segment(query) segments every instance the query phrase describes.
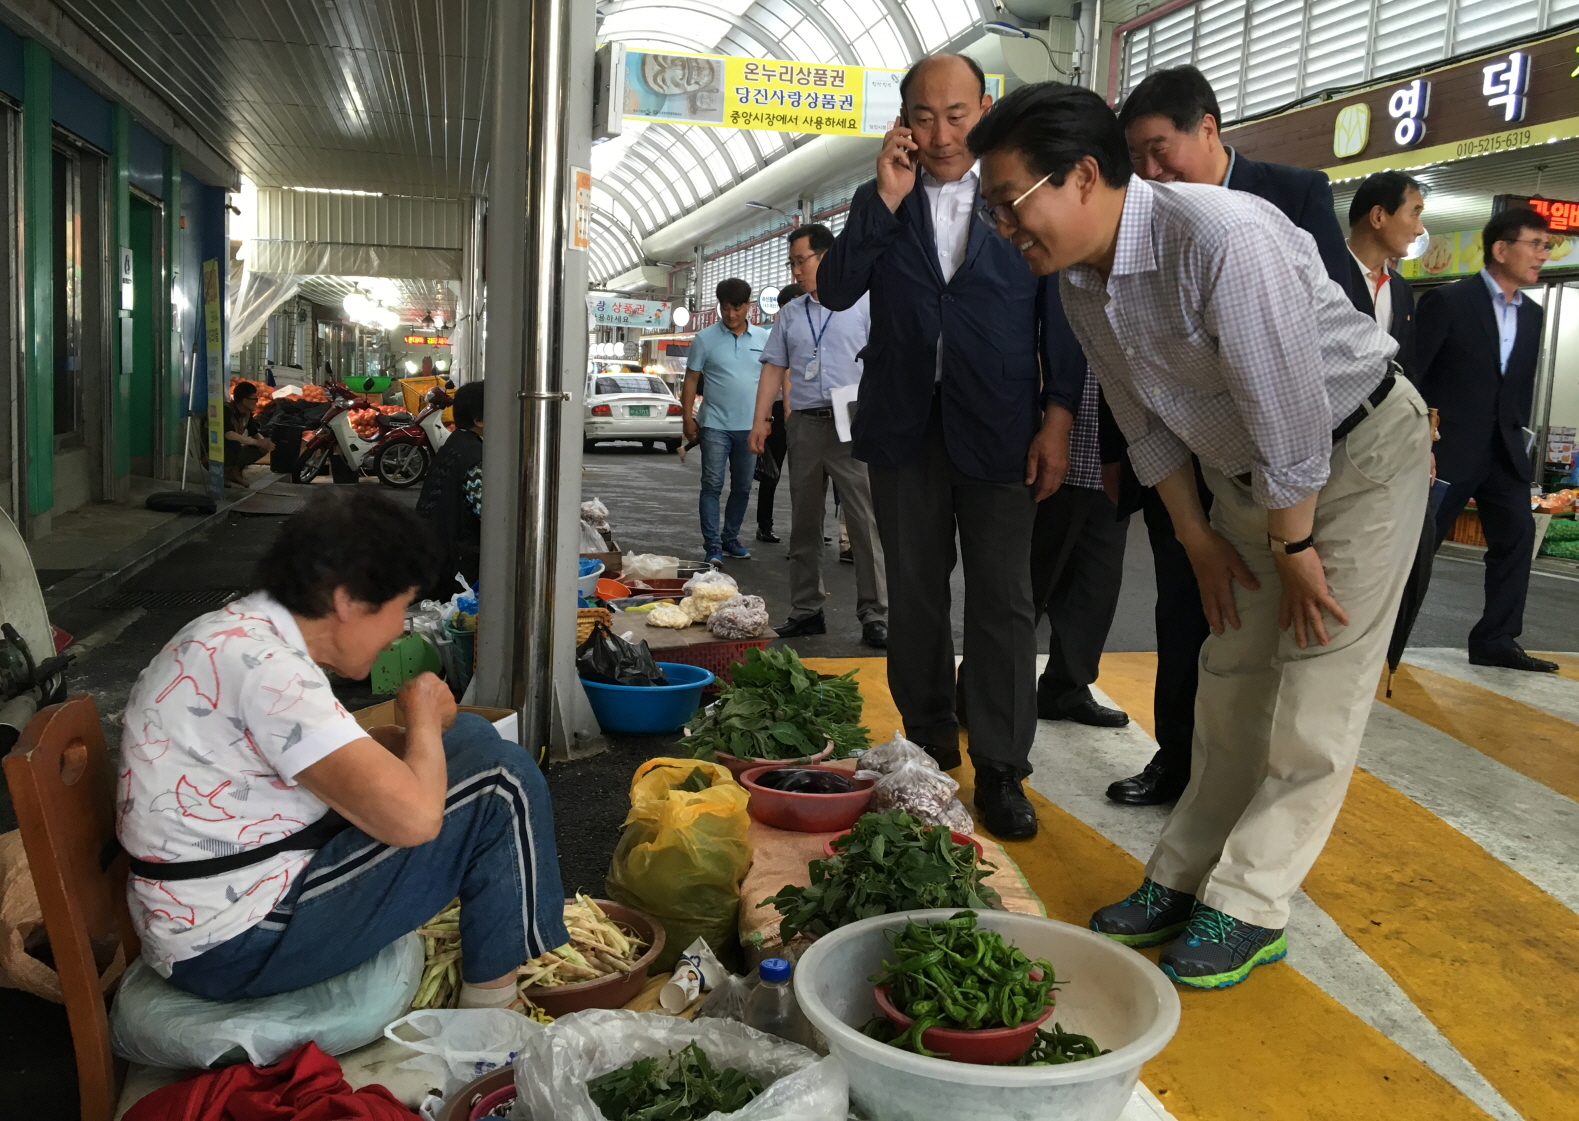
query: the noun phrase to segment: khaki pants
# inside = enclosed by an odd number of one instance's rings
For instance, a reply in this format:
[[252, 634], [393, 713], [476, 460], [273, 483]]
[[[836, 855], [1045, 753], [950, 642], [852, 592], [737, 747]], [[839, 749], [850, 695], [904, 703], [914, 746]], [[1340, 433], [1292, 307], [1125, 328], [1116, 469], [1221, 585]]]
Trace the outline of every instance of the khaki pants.
[[1145, 872], [1162, 886], [1195, 894], [1203, 903], [1253, 925], [1277, 929], [1287, 926], [1290, 899], [1322, 850], [1346, 794], [1405, 581], [1417, 547], [1429, 488], [1427, 407], [1412, 386], [1400, 376], [1388, 398], [1332, 451], [1330, 479], [1319, 493], [1313, 534], [1333, 595], [1351, 619], [1345, 628], [1326, 618], [1330, 645], [1300, 647], [1278, 627], [1280, 584], [1266, 538], [1266, 511], [1255, 502], [1249, 487], [1208, 468], [1204, 473], [1215, 498], [1211, 518], [1214, 528], [1234, 544], [1261, 584], [1257, 592], [1234, 586], [1241, 627], [1208, 637], [1201, 651], [1191, 776]]
[[786, 420], [788, 471], [792, 511], [789, 557], [791, 581], [791, 620], [807, 618], [821, 611], [827, 594], [822, 581], [823, 531], [828, 478], [836, 483], [855, 561], [857, 584], [857, 612], [860, 623], [886, 622], [888, 611], [884, 552], [876, 531], [866, 464], [851, 457], [852, 444], [839, 442], [834, 419], [793, 411]]

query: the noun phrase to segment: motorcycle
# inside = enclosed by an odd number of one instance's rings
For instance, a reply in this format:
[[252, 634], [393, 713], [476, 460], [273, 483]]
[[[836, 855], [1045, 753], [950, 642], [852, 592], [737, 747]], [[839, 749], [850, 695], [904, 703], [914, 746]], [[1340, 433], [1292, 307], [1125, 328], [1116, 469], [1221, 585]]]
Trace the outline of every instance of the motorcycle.
[[355, 475], [373, 473], [383, 484], [397, 488], [407, 488], [422, 480], [433, 455], [449, 436], [441, 417], [451, 398], [437, 387], [425, 394], [423, 410], [415, 417], [405, 411], [375, 414], [376, 433], [369, 437], [357, 432], [350, 421], [352, 412], [369, 406], [367, 400], [339, 382], [324, 386], [330, 402], [319, 428], [303, 445], [292, 480], [300, 484], [311, 483], [336, 456]]

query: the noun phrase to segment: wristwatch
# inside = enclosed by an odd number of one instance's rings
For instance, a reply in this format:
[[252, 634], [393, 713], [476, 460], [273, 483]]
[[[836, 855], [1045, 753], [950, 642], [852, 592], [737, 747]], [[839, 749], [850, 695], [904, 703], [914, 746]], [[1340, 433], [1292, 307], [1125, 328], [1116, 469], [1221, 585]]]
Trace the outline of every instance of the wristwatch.
[[1296, 541], [1290, 541], [1268, 534], [1269, 545], [1280, 547], [1285, 554], [1293, 555], [1313, 547], [1314, 543], [1314, 537], [1313, 533], [1303, 539]]

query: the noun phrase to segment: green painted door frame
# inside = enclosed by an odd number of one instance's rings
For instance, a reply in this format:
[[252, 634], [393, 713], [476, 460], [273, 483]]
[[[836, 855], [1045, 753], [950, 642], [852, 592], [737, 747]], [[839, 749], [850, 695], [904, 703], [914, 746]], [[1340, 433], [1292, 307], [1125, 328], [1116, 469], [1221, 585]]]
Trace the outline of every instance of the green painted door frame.
[[115, 310], [112, 320], [111, 355], [110, 434], [112, 447], [108, 450], [114, 478], [124, 480], [130, 473], [131, 438], [130, 423], [132, 369], [131, 346], [131, 309], [126, 306], [128, 295], [123, 257], [131, 253], [129, 160], [130, 116], [124, 104], [111, 103], [112, 149], [110, 160], [112, 274], [116, 279], [112, 285], [112, 305]]
[[25, 500], [29, 519], [47, 514], [53, 508], [54, 406], [53, 198], [52, 93], [52, 57], [43, 45], [29, 38], [23, 42], [24, 75], [22, 189], [24, 239], [23, 262], [27, 341], [24, 378], [24, 438], [26, 473]]

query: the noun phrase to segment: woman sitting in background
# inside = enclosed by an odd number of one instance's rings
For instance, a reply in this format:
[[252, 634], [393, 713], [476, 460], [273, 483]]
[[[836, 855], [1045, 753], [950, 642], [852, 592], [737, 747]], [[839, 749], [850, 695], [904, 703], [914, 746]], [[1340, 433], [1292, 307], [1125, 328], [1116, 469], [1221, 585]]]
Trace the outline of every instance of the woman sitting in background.
[[464, 965], [462, 1007], [506, 1006], [521, 962], [567, 942], [551, 812], [544, 779], [528, 754], [475, 714], [458, 714], [448, 686], [429, 673], [408, 682], [398, 697], [408, 723], [364, 731], [335, 698], [323, 665], [352, 680], [366, 679], [375, 657], [403, 632], [405, 611], [418, 589], [431, 583], [440, 549], [413, 513], [367, 488], [336, 488], [287, 520], [256, 570], [254, 592], [190, 623], [154, 658], [133, 687], [124, 718], [117, 834], [133, 860], [128, 896], [145, 957], [176, 986], [214, 1001], [263, 996], [310, 985], [353, 968], [460, 897]]

